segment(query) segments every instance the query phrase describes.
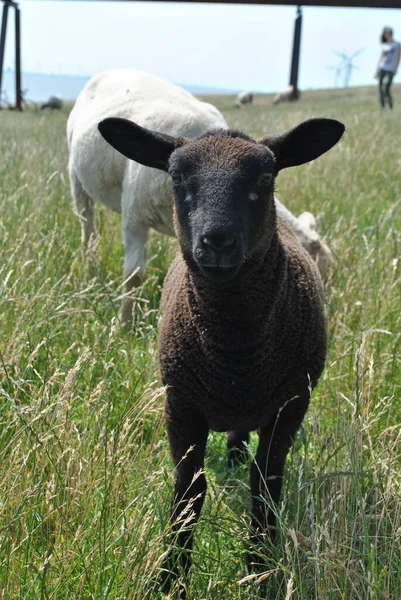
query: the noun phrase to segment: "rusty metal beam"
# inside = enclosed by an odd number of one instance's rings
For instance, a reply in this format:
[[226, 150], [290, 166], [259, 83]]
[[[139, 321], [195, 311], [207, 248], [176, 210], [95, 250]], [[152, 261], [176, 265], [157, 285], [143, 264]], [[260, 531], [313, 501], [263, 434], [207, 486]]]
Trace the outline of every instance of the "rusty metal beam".
[[[307, 0], [301, 3], [304, 6], [326, 7], [359, 8], [387, 8], [392, 9], [401, 8], [401, 0], [351, 0], [347, 1], [325, 0]], [[156, 1], [168, 2], [172, 1], [176, 2], [199, 3], [250, 4], [279, 5], [293, 6], [298, 3], [293, 0], [209, 0], [144, 0], [149, 2]], [[69, 1], [96, 1], [113, 2], [117, 0], [71, 0]], [[119, 1], [138, 1], [136, 0], [118, 0]], [[56, 0], [47, 0], [53, 2]]]
[[[401, 0], [351, 0], [347, 1], [325, 0], [306, 0], [302, 2], [302, 6], [327, 7], [355, 8], [385, 8], [394, 9], [401, 8]], [[243, 4], [274, 5], [293, 6], [298, 3], [293, 0], [208, 0], [144, 0], [149, 2], [156, 1], [168, 2], [172, 1], [176, 2], [199, 3], [204, 3]], [[116, 0], [99, 0], [112, 2]], [[137, 1], [135, 0], [121, 0], [124, 1]], [[95, 1], [93, 0], [85, 0], [88, 1]]]
[[[306, 0], [301, 4], [304, 6], [337, 7], [346, 8], [394, 8], [401, 8], [401, 0], [356, 0], [342, 1], [328, 0]], [[285, 0], [278, 2], [271, 2], [267, 0], [267, 4], [279, 4], [288, 5], [292, 2]]]

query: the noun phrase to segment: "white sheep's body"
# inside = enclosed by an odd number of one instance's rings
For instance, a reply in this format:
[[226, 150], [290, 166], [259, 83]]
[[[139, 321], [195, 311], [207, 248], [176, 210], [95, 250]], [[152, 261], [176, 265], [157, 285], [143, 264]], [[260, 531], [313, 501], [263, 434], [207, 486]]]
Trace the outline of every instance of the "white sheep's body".
[[293, 96], [294, 89], [292, 85], [289, 85], [288, 87], [278, 92], [275, 96], [273, 100], [273, 104], [277, 104], [282, 102], [289, 101], [292, 99], [292, 94]]
[[322, 240], [316, 230], [316, 222], [314, 217], [311, 213], [307, 211], [296, 217], [275, 197], [275, 201], [278, 214], [288, 222], [294, 231], [299, 241], [312, 257], [317, 264], [322, 277], [326, 276], [330, 266], [333, 261], [333, 256], [328, 246]]
[[253, 93], [249, 91], [244, 90], [237, 95], [235, 102], [235, 106], [239, 108], [241, 106], [247, 104], [251, 104], [253, 100]]
[[[95, 200], [122, 214], [122, 227], [124, 246], [124, 270], [125, 290], [122, 311], [122, 319], [128, 326], [132, 318], [132, 299], [129, 292], [142, 282], [145, 265], [145, 245], [150, 228], [169, 235], [174, 235], [172, 216], [172, 192], [170, 179], [164, 172], [130, 161], [104, 141], [98, 130], [98, 123], [107, 117], [121, 117], [129, 119], [144, 127], [174, 136], [195, 137], [209, 130], [229, 127], [222, 115], [213, 105], [201, 101], [185, 90], [149, 73], [128, 69], [119, 69], [98, 74], [85, 85], [72, 110], [67, 123], [67, 135], [69, 150], [69, 170], [71, 189], [76, 211], [81, 223], [83, 251], [86, 252], [91, 237], [96, 235], [94, 205]], [[277, 200], [278, 213], [287, 219], [308, 251], [316, 256], [316, 245], [310, 242], [320, 238], [316, 232], [301, 223]]]
[[170, 200], [171, 192], [168, 177], [156, 170], [148, 168], [128, 160], [108, 145], [99, 134], [97, 126], [104, 117], [113, 116], [129, 118], [144, 126], [155, 128], [165, 133], [194, 137], [209, 129], [227, 127], [225, 120], [216, 108], [209, 104], [200, 101], [183, 89], [148, 73], [126, 69], [101, 73], [90, 80], [79, 96], [68, 120], [67, 133], [70, 151], [69, 169], [71, 178], [77, 178], [85, 191], [93, 200], [97, 200], [115, 211], [123, 213], [123, 231], [132, 227], [144, 229], [151, 227], [163, 233], [173, 235]]
[[[125, 288], [126, 293], [141, 282], [145, 265], [145, 245], [150, 227], [162, 233], [174, 235], [172, 219], [172, 195], [171, 184], [167, 175], [159, 171], [128, 160], [104, 141], [98, 131], [98, 122], [109, 116], [130, 118], [143, 126], [176, 136], [195, 137], [210, 129], [227, 128], [226, 120], [214, 106], [196, 99], [193, 95], [181, 88], [148, 73], [129, 69], [121, 69], [98, 74], [87, 83], [78, 98], [68, 120], [67, 135], [70, 153], [69, 170], [72, 193], [77, 213], [81, 221], [83, 246], [85, 251], [91, 236], [95, 234], [94, 208], [93, 203], [97, 201], [122, 214], [122, 227], [125, 252], [124, 264]], [[123, 303], [123, 321], [130, 322], [133, 303], [127, 295]]]

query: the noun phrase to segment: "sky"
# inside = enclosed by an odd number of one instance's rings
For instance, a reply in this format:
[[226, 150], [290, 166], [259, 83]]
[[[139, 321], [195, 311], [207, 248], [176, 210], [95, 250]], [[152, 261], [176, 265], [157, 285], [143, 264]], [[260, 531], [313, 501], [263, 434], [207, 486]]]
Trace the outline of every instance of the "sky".
[[[128, 67], [146, 70], [179, 84], [205, 85], [229, 89], [248, 89], [271, 92], [288, 86], [293, 31], [296, 6], [259, 6], [142, 2], [94, 1], [20, 0], [21, 18], [23, 71], [59, 74], [92, 75], [111, 68]], [[401, 10], [381, 9], [304, 7], [299, 89], [334, 87], [336, 73], [328, 68], [337, 66], [341, 60], [333, 51], [349, 54], [364, 49], [355, 60], [356, 67], [351, 78], [351, 85], [372, 84], [380, 52], [379, 36], [384, 25], [393, 27], [396, 39], [401, 39]], [[6, 46], [5, 67], [13, 67], [14, 58], [13, 37], [13, 11], [10, 11], [10, 21]], [[401, 81], [401, 70], [394, 81]]]

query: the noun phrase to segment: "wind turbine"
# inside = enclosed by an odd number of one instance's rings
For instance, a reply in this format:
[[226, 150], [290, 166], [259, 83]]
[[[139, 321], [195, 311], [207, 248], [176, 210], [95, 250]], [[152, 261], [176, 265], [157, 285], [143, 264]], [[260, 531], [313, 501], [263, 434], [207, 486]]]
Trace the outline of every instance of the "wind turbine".
[[353, 69], [357, 69], [360, 68], [353, 64], [355, 58], [363, 52], [365, 48], [361, 48], [352, 54], [348, 55], [344, 52], [333, 51], [335, 54], [342, 59], [342, 64], [339, 65], [339, 68], [344, 71], [344, 87], [348, 87], [349, 85]]
[[329, 66], [325, 67], [329, 70], [331, 70], [335, 71], [334, 84], [337, 89], [338, 85], [339, 79], [340, 78], [342, 70], [344, 65], [342, 64], [340, 64], [336, 66]]

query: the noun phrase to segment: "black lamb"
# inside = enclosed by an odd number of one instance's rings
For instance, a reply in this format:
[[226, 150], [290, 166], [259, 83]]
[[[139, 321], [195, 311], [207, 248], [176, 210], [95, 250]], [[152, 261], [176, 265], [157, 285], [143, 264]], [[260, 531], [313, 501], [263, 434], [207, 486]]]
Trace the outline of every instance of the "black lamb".
[[[160, 368], [167, 395], [165, 419], [175, 470], [175, 488], [171, 520], [174, 544], [183, 551], [170, 554], [165, 563], [162, 579], [163, 590], [168, 591], [181, 566], [188, 572], [193, 534], [191, 527], [199, 516], [206, 492], [206, 480], [203, 473], [205, 449], [209, 430], [228, 432], [229, 464], [235, 464], [246, 447], [250, 430], [259, 430], [259, 444], [251, 468], [252, 517], [251, 541], [257, 544], [274, 537], [275, 516], [263, 499], [270, 497], [276, 504], [279, 500], [286, 456], [308, 408], [311, 390], [315, 387], [324, 367], [326, 352], [326, 331], [321, 278], [314, 262], [298, 242], [290, 227], [276, 215], [274, 196], [275, 177], [281, 169], [302, 164], [315, 159], [336, 144], [344, 132], [344, 124], [332, 119], [311, 119], [282, 134], [266, 136], [257, 141], [237, 131], [214, 130], [194, 139], [176, 138], [145, 129], [127, 120], [114, 118], [101, 121], [99, 128], [106, 140], [127, 157], [147, 166], [168, 171], [171, 175], [174, 193], [174, 222], [180, 250], [170, 268], [163, 289], [163, 318], [159, 347]], [[249, 552], [249, 567], [254, 562], [256, 553]]]

